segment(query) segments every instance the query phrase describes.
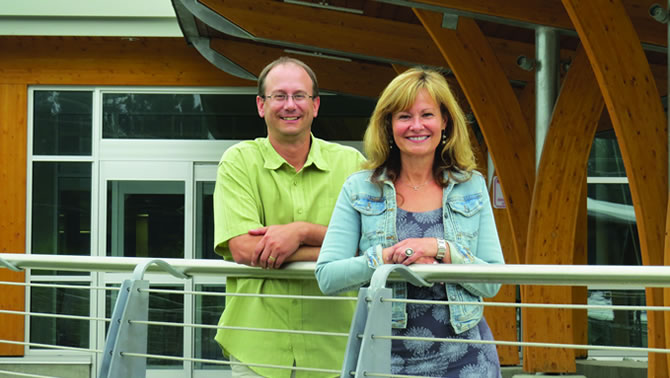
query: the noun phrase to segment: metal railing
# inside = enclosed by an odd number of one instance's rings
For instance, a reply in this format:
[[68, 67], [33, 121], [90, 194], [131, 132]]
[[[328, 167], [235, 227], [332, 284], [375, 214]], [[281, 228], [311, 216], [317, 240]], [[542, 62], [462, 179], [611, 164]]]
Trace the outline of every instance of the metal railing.
[[[349, 338], [343, 370], [313, 369], [290, 366], [274, 366], [250, 363], [245, 365], [340, 374], [344, 376], [390, 376], [390, 341], [402, 338], [391, 336], [390, 303], [398, 302], [447, 305], [456, 303], [503, 307], [520, 307], [652, 311], [668, 311], [665, 307], [602, 305], [582, 305], [480, 302], [474, 303], [446, 301], [401, 300], [392, 298], [390, 289], [385, 287], [387, 281], [406, 281], [419, 285], [435, 282], [493, 282], [510, 284], [583, 286], [592, 285], [670, 287], [670, 266], [576, 266], [554, 265], [415, 265], [409, 268], [396, 265], [384, 266], [376, 272], [369, 286], [360, 290], [358, 298], [338, 297], [300, 297], [285, 295], [261, 295], [267, 297], [291, 299], [358, 300], [357, 309], [349, 334], [321, 332], [315, 334]], [[118, 295], [111, 318], [107, 318], [0, 310], [0, 314], [87, 320], [110, 323], [104, 350], [71, 347], [5, 340], [0, 343], [27, 345], [35, 347], [89, 352], [103, 355], [98, 377], [136, 377], [145, 375], [147, 358], [186, 361], [222, 365], [235, 365], [230, 361], [147, 354], [147, 327], [151, 325], [161, 326], [218, 329], [227, 327], [208, 324], [191, 324], [148, 321], [149, 294], [170, 293], [196, 295], [239, 296], [246, 295], [188, 290], [151, 289], [144, 275], [148, 272], [164, 271], [183, 280], [201, 276], [254, 277], [268, 277], [280, 279], [314, 279], [314, 263], [292, 263], [279, 270], [265, 270], [223, 261], [168, 259], [5, 254], [0, 254], [0, 265], [13, 270], [32, 269], [68, 271], [132, 272], [131, 277], [123, 282], [120, 288], [30, 283], [0, 282], [0, 285], [12, 285], [41, 286], [83, 289], [118, 290]], [[493, 343], [501, 345], [639, 352], [670, 353], [668, 349], [652, 348], [522, 342], [509, 340], [479, 341], [456, 339], [429, 339], [435, 342]], [[243, 328], [248, 331], [269, 332], [314, 333], [297, 330]], [[18, 376], [43, 376], [14, 373]], [[413, 340], [428, 341], [421, 338], [409, 338]]]

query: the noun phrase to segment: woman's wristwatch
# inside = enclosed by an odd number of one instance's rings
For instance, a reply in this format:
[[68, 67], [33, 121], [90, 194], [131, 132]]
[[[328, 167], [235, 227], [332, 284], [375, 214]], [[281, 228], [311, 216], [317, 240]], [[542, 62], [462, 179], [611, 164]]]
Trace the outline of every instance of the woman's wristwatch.
[[436, 260], [441, 261], [442, 261], [446, 254], [447, 250], [447, 244], [445, 240], [443, 239], [437, 238], [437, 253], [435, 257]]

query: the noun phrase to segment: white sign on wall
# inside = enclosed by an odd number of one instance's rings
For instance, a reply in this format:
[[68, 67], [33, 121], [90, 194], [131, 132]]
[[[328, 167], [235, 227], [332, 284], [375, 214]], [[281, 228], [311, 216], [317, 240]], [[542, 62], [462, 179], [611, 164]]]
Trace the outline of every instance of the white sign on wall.
[[492, 202], [493, 208], [502, 209], [506, 208], [506, 204], [504, 198], [500, 183], [497, 176], [494, 175], [492, 185]]

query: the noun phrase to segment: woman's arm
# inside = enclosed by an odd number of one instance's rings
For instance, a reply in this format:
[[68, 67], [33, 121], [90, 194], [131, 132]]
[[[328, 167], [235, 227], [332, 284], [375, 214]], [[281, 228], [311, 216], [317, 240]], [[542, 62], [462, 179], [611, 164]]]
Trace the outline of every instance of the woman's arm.
[[360, 214], [352, 207], [346, 181], [336, 203], [317, 261], [315, 273], [321, 291], [325, 294], [335, 294], [339, 292], [355, 289], [370, 281], [374, 270], [368, 266], [368, 261], [365, 253], [357, 257], [358, 248], [361, 236], [361, 221]]

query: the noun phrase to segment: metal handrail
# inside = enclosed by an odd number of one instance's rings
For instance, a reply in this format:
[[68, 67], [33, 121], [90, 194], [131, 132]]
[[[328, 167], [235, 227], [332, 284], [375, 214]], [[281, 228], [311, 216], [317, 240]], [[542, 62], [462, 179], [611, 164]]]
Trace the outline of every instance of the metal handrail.
[[[670, 266], [605, 266], [583, 265], [531, 265], [515, 264], [499, 265], [467, 264], [456, 265], [446, 264], [411, 265], [409, 268], [428, 282], [492, 282], [508, 284], [529, 284], [575, 286], [594, 285], [617, 285], [655, 287], [670, 287]], [[136, 266], [156, 259], [150, 258], [74, 256], [66, 255], [47, 255], [2, 253], [0, 257], [15, 266], [24, 269], [54, 269], [58, 270], [120, 272], [132, 273]], [[315, 262], [297, 262], [288, 264], [281, 269], [266, 270], [221, 260], [187, 259], [161, 259], [172, 267], [188, 275], [204, 275], [236, 277], [255, 277], [297, 279], [315, 279], [314, 272]], [[399, 274], [391, 273], [390, 280], [403, 280]], [[161, 271], [159, 267], [151, 266], [148, 271]]]

